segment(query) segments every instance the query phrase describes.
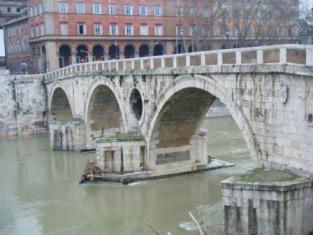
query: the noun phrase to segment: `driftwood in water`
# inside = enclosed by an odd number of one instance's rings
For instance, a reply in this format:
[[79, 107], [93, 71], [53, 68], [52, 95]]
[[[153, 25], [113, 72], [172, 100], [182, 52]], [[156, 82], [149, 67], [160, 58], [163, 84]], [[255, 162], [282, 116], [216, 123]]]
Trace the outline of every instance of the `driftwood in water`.
[[99, 167], [98, 167], [96, 162], [88, 160], [86, 167], [83, 174], [81, 178], [80, 184], [81, 184], [87, 181], [94, 181], [96, 176], [102, 175], [105, 172]]

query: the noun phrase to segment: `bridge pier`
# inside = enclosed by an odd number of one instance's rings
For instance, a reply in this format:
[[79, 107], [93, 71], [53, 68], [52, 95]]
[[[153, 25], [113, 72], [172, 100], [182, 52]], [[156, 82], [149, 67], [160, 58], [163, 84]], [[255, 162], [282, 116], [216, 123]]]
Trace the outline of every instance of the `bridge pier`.
[[[234, 177], [223, 181], [221, 183], [223, 193], [225, 234], [238, 234], [249, 235], [260, 234], [283, 235], [308, 235], [313, 233], [313, 194], [312, 181], [310, 180], [294, 176], [287, 176], [287, 180], [275, 179], [275, 176], [268, 180], [270, 182], [253, 182], [253, 176], [250, 175], [240, 179]], [[273, 174], [264, 170], [264, 174]], [[280, 173], [285, 175], [288, 173]]]
[[85, 148], [85, 127], [84, 123], [80, 120], [74, 120], [65, 122], [59, 121], [50, 121], [49, 124], [50, 143], [51, 149], [55, 150], [74, 151], [78, 151]]

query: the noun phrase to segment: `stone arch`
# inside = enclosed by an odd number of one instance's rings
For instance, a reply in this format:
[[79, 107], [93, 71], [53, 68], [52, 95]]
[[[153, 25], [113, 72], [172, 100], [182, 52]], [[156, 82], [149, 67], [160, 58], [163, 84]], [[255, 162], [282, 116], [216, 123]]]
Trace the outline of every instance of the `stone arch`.
[[124, 49], [124, 56], [126, 59], [129, 58], [134, 58], [135, 56], [135, 47], [131, 44], [127, 44]]
[[[153, 146], [153, 135], [162, 115], [167, 112], [170, 114], [172, 113], [168, 111], [170, 102], [175, 102], [175, 95], [178, 99], [184, 96], [186, 100], [191, 98], [183, 95], [193, 96], [194, 91], [200, 92], [202, 105], [205, 105], [205, 98], [207, 101], [208, 109], [210, 106], [209, 102], [214, 98], [220, 99], [227, 107], [240, 130], [247, 146], [251, 157], [258, 165], [262, 164], [261, 152], [259, 146], [254, 137], [252, 130], [246, 117], [243, 112], [235, 103], [227, 93], [226, 90], [221, 87], [213, 80], [201, 75], [196, 75], [193, 77], [189, 76], [187, 77], [181, 76], [175, 79], [175, 84], [171, 85], [161, 93], [156, 101], [156, 109], [151, 116], [150, 122], [146, 124], [148, 129], [147, 138], [148, 148], [156, 148]], [[200, 128], [200, 124], [205, 115], [208, 110], [200, 110], [196, 108], [195, 112], [199, 112], [200, 114], [198, 118], [199, 124], [189, 125], [189, 127], [194, 128], [193, 135]], [[188, 118], [188, 114], [192, 112], [181, 113], [186, 114], [185, 118]], [[159, 139], [157, 143], [162, 145]], [[201, 106], [198, 102], [196, 106]], [[188, 107], [192, 107], [190, 103]], [[200, 111], [203, 111], [201, 115]], [[180, 117], [184, 118], [184, 116]]]
[[164, 54], [164, 48], [162, 44], [157, 44], [154, 46], [153, 55], [156, 56], [160, 56]]
[[103, 61], [104, 59], [104, 49], [102, 45], [97, 44], [97, 45], [94, 46], [92, 52], [93, 57], [95, 61]]
[[116, 132], [127, 132], [127, 125], [125, 113], [123, 107], [122, 99], [118, 95], [118, 93], [111, 82], [106, 80], [101, 80], [93, 83], [87, 94], [87, 101], [85, 105], [85, 113], [86, 135], [86, 142], [89, 147], [93, 146], [93, 138], [101, 136], [105, 134], [113, 134]]
[[190, 53], [198, 51], [197, 50], [196, 45], [192, 45], [194, 44], [190, 45], [188, 48], [188, 52]]
[[71, 64], [71, 57], [72, 53], [71, 51], [71, 47], [65, 44], [63, 45], [59, 48], [59, 66], [60, 68], [68, 66]]
[[185, 48], [184, 44], [180, 43], [176, 45], [174, 49], [173, 54], [178, 54], [185, 53], [186, 52], [186, 48]]
[[149, 46], [145, 44], [142, 44], [139, 48], [139, 57], [145, 57], [149, 56]]
[[120, 57], [120, 49], [118, 45], [119, 44], [112, 44], [109, 48], [108, 54], [109, 52], [109, 58], [110, 60], [115, 59], [119, 59]]
[[49, 104], [49, 116], [53, 118], [58, 121], [68, 121], [73, 119], [73, 112], [72, 105], [70, 101], [69, 97], [65, 89], [60, 86], [56, 85], [52, 90], [50, 97]]
[[82, 44], [79, 44], [81, 45], [77, 46], [76, 51], [76, 57], [77, 63], [81, 63], [88, 62], [88, 57], [89, 51], [88, 53], [88, 48], [86, 45]]

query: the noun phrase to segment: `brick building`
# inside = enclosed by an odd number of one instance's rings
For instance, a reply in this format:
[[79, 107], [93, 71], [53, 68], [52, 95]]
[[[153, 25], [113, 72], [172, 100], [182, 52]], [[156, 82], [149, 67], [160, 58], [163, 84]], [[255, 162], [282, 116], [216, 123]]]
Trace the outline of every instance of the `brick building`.
[[[20, 24], [28, 23], [21, 28], [27, 28], [28, 35], [21, 34], [17, 40], [23, 41], [29, 37], [29, 48], [31, 61], [28, 62], [28, 72], [35, 72], [39, 73], [76, 63], [94, 60], [101, 60], [165, 54], [179, 53], [184, 51], [205, 50], [237, 46], [237, 36], [230, 30], [225, 28], [233, 27], [235, 21], [224, 18], [225, 8], [222, 13], [216, 14], [219, 5], [216, 0], [206, 0], [198, 1], [186, 0], [167, 1], [163, 0], [152, 0], [148, 1], [138, 0], [95, 0], [91, 1], [83, 0], [27, 0], [28, 14], [27, 19], [20, 19]], [[8, 59], [11, 55], [9, 34], [8, 39], [7, 51], [9, 52]], [[254, 37], [248, 35], [246, 38], [251, 42], [257, 41]], [[15, 22], [10, 22], [7, 26], [7, 31], [14, 26]], [[17, 66], [12, 64], [10, 69], [15, 74]], [[280, 38], [279, 42], [289, 41], [285, 38]], [[298, 0], [289, 0], [296, 5]], [[201, 36], [196, 38], [196, 32]], [[229, 15], [234, 14], [229, 10]], [[255, 33], [250, 30], [251, 35]], [[197, 30], [194, 29], [199, 26]]]

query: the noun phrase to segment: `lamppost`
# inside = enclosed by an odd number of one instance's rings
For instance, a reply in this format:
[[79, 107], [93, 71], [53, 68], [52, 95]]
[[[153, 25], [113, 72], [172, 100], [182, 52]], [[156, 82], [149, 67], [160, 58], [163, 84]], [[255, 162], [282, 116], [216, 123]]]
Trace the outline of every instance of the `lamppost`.
[[229, 42], [230, 29], [229, 31], [229, 29], [226, 29], [225, 33], [226, 37], [226, 46], [225, 44], [226, 49], [229, 48], [229, 44], [228, 46]]

